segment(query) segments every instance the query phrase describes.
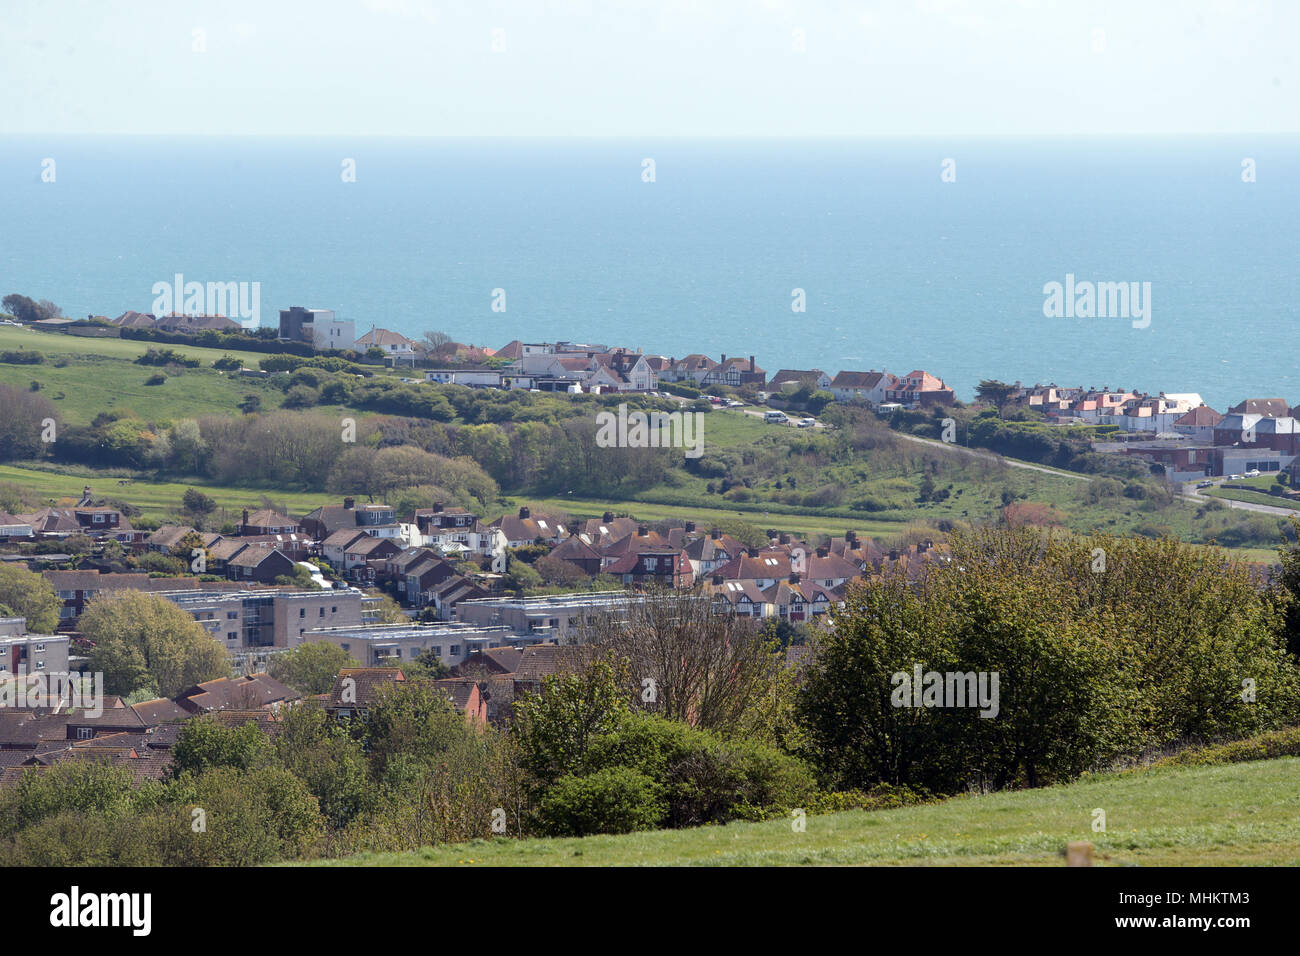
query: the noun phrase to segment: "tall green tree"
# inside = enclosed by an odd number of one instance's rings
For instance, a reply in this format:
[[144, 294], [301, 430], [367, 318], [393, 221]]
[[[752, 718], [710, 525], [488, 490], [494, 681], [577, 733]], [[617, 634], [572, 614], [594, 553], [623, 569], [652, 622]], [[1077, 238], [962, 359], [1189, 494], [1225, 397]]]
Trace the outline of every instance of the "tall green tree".
[[224, 648], [185, 611], [161, 596], [137, 591], [114, 591], [100, 595], [90, 603], [80, 621], [81, 632], [94, 646], [91, 655], [91, 670], [104, 672], [105, 689], [108, 693], [127, 695], [139, 687], [150, 683], [162, 697], [170, 697], [197, 683], [229, 675], [230, 669]]

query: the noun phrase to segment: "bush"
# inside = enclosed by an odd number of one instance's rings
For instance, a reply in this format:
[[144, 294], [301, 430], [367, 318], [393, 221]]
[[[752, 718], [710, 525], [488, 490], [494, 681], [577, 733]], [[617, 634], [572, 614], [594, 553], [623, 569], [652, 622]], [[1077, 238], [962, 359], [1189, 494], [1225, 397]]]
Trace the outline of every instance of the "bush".
[[0, 353], [0, 363], [9, 364], [26, 364], [30, 365], [41, 364], [45, 361], [44, 355], [38, 351], [8, 350]]
[[1152, 766], [1207, 766], [1288, 757], [1300, 757], [1300, 727], [1291, 727], [1239, 740], [1200, 748], [1190, 749], [1155, 762]]
[[166, 373], [159, 372], [150, 376], [145, 380], [144, 385], [149, 386], [156, 386], [164, 384], [167, 378]]
[[646, 775], [626, 767], [613, 767], [584, 776], [567, 775], [558, 779], [542, 799], [537, 811], [539, 831], [548, 836], [583, 836], [595, 834], [615, 834], [652, 829], [665, 813], [659, 794], [659, 787]]

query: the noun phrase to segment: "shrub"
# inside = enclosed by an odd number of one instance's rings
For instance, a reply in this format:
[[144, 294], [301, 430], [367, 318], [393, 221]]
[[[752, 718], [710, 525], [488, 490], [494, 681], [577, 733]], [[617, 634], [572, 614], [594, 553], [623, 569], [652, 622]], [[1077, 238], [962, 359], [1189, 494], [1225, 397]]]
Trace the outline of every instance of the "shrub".
[[558, 779], [542, 799], [537, 811], [538, 826], [545, 836], [582, 836], [594, 834], [615, 834], [652, 829], [665, 813], [658, 786], [646, 775], [627, 767], [612, 767], [584, 776], [567, 775]]

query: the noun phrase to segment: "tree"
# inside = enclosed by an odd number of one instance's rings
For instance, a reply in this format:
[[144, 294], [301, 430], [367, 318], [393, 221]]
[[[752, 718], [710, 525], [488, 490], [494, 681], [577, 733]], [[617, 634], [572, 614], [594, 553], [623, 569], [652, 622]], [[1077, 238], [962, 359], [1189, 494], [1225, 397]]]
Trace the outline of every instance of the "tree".
[[[632, 601], [581, 626], [580, 639], [616, 659], [627, 660], [632, 680], [632, 694], [651, 712], [724, 733], [777, 734], [790, 698], [779, 648], [752, 619], [716, 613], [708, 596], [674, 589], [652, 589], [645, 594], [643, 601]], [[653, 689], [651, 700], [644, 696]]]
[[20, 567], [0, 565], [0, 603], [11, 609], [13, 615], [26, 618], [28, 630], [35, 633], [53, 633], [59, 624], [59, 610], [62, 604], [55, 592], [44, 580], [42, 576]]
[[15, 293], [4, 297], [0, 302], [6, 312], [12, 315], [21, 322], [28, 323], [56, 317], [62, 312], [58, 306], [48, 300], [35, 301], [26, 296]]
[[998, 411], [1000, 416], [1007, 401], [1019, 390], [1019, 386], [991, 379], [984, 379], [976, 386], [976, 395], [978, 400], [993, 405]]
[[185, 510], [195, 515], [204, 516], [211, 514], [217, 508], [217, 503], [214, 498], [194, 488], [187, 488], [183, 495], [182, 502]]
[[172, 751], [172, 776], [179, 776], [186, 772], [199, 775], [217, 767], [231, 767], [246, 771], [265, 765], [271, 760], [273, 749], [269, 738], [253, 720], [236, 727], [218, 723], [210, 716], [202, 716], [184, 722]]
[[578, 771], [590, 745], [600, 735], [614, 732], [624, 725], [631, 713], [627, 700], [628, 673], [608, 660], [592, 661], [586, 668], [545, 677], [540, 692], [528, 694], [514, 704], [511, 734], [520, 751], [521, 764], [543, 782], [550, 783], [564, 775]]
[[172, 697], [186, 688], [207, 680], [229, 676], [229, 667], [223, 647], [186, 612], [164, 597], [138, 591], [112, 591], [95, 597], [79, 621], [82, 634], [92, 645], [91, 670], [104, 672], [106, 692], [125, 695], [150, 682], [161, 696]]
[[452, 342], [451, 336], [446, 333], [441, 331], [430, 330], [424, 332], [420, 341], [420, 347], [427, 354], [431, 354], [436, 352], [444, 346]]
[[57, 422], [58, 417], [53, 404], [42, 395], [10, 385], [0, 384], [0, 409], [4, 410], [0, 418], [0, 461], [43, 457], [49, 445], [42, 437], [48, 437], [44, 423], [48, 420]]
[[268, 673], [274, 678], [294, 688], [306, 696], [327, 693], [333, 688], [338, 673], [345, 668], [358, 667], [359, 663], [346, 651], [336, 645], [323, 642], [311, 642], [273, 655], [268, 664]]
[[410, 619], [396, 601], [388, 595], [382, 595], [372, 609], [374, 616], [372, 623], [381, 624], [395, 624], [410, 623]]

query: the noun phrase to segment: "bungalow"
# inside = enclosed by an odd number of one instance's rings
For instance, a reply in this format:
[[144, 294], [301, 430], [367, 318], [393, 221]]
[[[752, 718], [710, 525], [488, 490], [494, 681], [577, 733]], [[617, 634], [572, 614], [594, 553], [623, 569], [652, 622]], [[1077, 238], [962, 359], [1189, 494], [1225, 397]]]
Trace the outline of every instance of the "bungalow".
[[366, 352], [372, 348], [379, 348], [387, 357], [408, 359], [414, 359], [416, 352], [416, 343], [401, 334], [385, 329], [372, 327], [371, 331], [366, 333], [357, 339], [354, 348], [360, 352]]
[[1227, 414], [1254, 414], [1264, 417], [1285, 417], [1291, 415], [1290, 407], [1284, 398], [1257, 398], [1255, 399], [1247, 399], [1235, 406], [1230, 407]]
[[0, 509], [0, 543], [20, 539], [29, 539], [34, 537], [34, 530], [30, 522], [23, 520]]

